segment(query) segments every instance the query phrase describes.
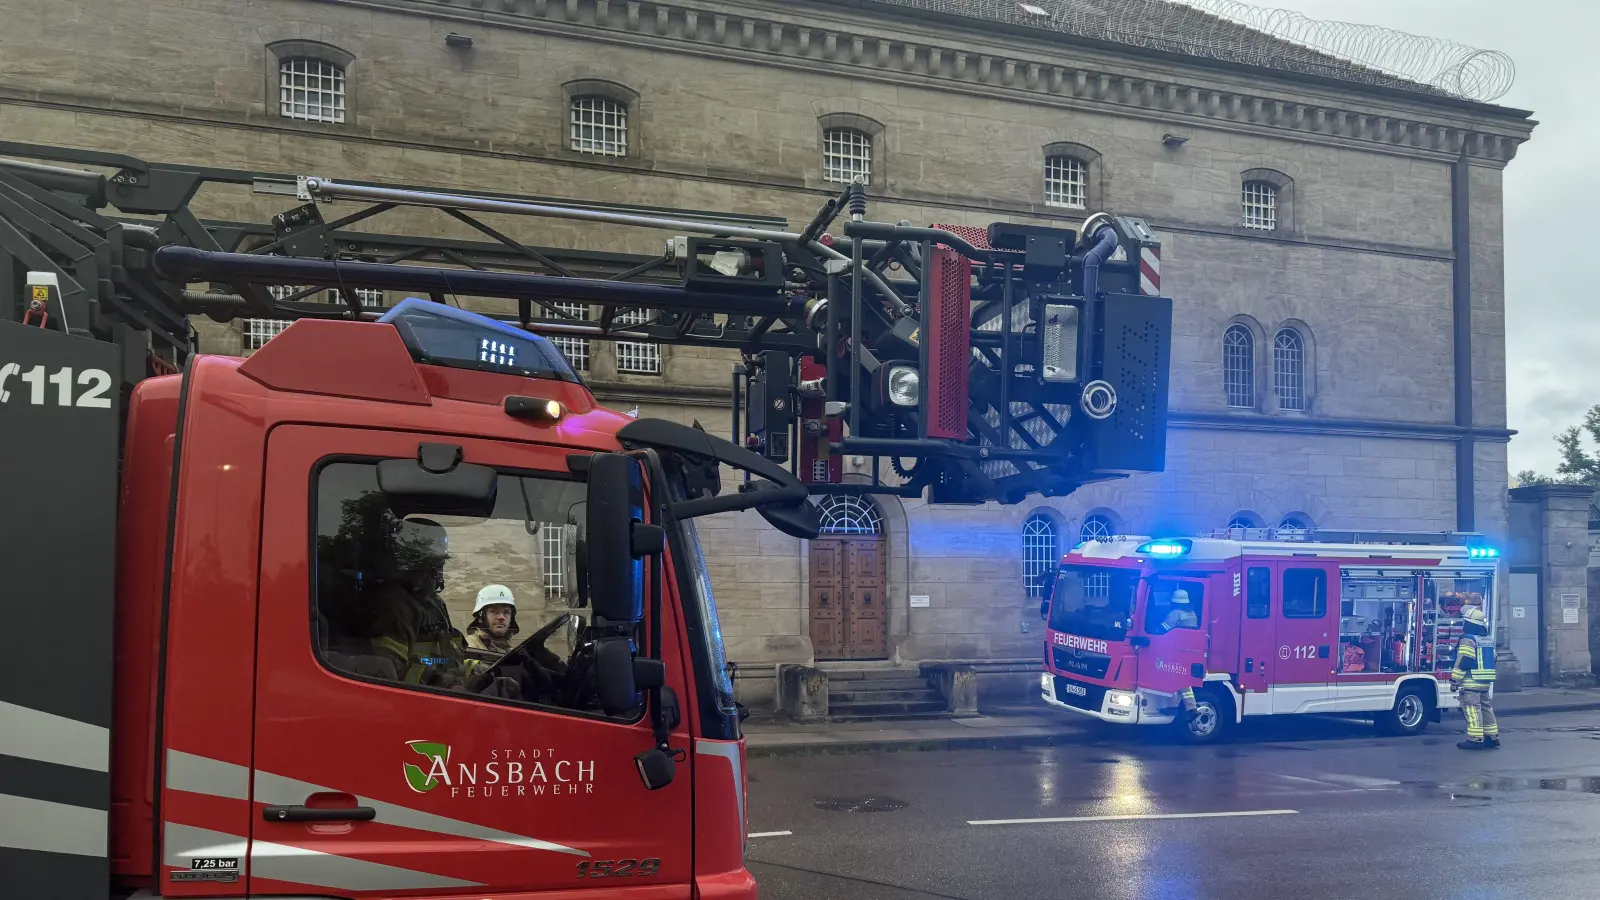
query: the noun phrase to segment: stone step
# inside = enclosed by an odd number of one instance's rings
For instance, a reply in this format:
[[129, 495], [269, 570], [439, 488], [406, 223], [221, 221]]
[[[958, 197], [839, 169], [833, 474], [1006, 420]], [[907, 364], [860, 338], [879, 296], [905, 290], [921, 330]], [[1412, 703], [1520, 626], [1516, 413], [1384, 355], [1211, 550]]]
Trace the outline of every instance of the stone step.
[[855, 668], [835, 668], [830, 664], [822, 663], [817, 667], [827, 674], [830, 682], [884, 679], [917, 678], [921, 677], [918, 669], [885, 666], [881, 667]]
[[863, 690], [852, 688], [845, 690], [829, 690], [830, 704], [895, 701], [942, 701], [942, 697], [936, 689], [923, 686], [918, 689], [869, 689]]
[[946, 713], [946, 706], [942, 700], [907, 700], [901, 701], [830, 703], [829, 718], [839, 721], [868, 718], [892, 718], [916, 716], [940, 717]]
[[829, 694], [845, 691], [915, 690], [922, 690], [930, 687], [925, 679], [918, 677], [892, 678], [881, 678], [839, 681], [829, 678]]

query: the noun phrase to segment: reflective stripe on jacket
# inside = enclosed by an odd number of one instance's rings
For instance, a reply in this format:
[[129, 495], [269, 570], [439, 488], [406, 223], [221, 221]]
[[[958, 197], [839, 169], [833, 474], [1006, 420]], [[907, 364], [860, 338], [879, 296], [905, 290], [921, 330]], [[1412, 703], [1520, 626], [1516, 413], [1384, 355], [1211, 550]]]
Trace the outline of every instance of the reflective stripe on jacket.
[[1456, 663], [1451, 674], [1451, 681], [1458, 684], [1462, 690], [1488, 691], [1495, 683], [1495, 648], [1482, 638], [1469, 635], [1463, 637], [1458, 644]]

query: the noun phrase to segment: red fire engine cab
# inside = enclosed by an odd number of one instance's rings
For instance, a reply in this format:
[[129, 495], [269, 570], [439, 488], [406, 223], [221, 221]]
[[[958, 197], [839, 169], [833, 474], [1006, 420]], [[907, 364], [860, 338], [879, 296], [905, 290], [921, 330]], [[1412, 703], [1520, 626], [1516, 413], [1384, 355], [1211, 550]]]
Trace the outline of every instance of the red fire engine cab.
[[[1065, 555], [1040, 610], [1047, 623], [1041, 693], [1049, 705], [1116, 724], [1177, 725], [1191, 741], [1214, 741], [1247, 717], [1292, 714], [1368, 714], [1390, 733], [1417, 734], [1459, 702], [1446, 686], [1465, 606], [1480, 606], [1493, 622], [1497, 552], [1477, 534], [1316, 533], [1252, 540], [1235, 530], [1232, 537], [1157, 539], [1133, 537], [1087, 542]], [[1195, 690], [1197, 715], [1181, 716], [1183, 690]]]

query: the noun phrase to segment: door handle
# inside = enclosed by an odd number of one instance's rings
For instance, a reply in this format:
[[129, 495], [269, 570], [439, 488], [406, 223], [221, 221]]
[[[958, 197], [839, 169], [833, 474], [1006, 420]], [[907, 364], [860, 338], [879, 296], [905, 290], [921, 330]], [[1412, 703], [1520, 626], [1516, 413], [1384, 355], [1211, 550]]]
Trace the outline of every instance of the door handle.
[[339, 821], [373, 821], [376, 817], [376, 810], [370, 807], [316, 808], [298, 805], [288, 806], [268, 806], [263, 809], [263, 818], [268, 821], [277, 822], [300, 821], [316, 822]]

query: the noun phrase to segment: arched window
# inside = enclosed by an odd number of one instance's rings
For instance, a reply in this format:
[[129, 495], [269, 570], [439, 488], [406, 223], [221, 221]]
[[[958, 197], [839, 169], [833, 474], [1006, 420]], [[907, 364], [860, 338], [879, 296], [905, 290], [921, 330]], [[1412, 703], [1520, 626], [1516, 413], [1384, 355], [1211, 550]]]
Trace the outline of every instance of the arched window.
[[1233, 324], [1224, 332], [1224, 383], [1228, 406], [1235, 408], [1256, 408], [1254, 362], [1254, 336], [1248, 326], [1241, 324]]
[[882, 519], [881, 514], [871, 500], [861, 496], [851, 495], [829, 495], [819, 503], [822, 533], [832, 535], [876, 535], [882, 533]]
[[619, 157], [627, 156], [627, 127], [628, 109], [626, 104], [610, 97], [591, 95], [572, 96], [570, 103], [570, 146], [573, 151], [592, 154]]
[[1276, 230], [1278, 218], [1277, 211], [1278, 187], [1267, 181], [1251, 180], [1244, 182], [1242, 189], [1242, 224], [1247, 228], [1266, 231]]
[[344, 123], [346, 119], [346, 73], [344, 67], [326, 59], [306, 56], [293, 56], [279, 59], [280, 115], [286, 118], [315, 122]]
[[859, 178], [862, 184], [870, 183], [872, 164], [872, 138], [867, 132], [853, 128], [834, 127], [826, 129], [823, 134], [823, 176], [826, 181], [849, 184]]
[[1109, 540], [1114, 534], [1114, 526], [1110, 518], [1106, 515], [1097, 513], [1085, 517], [1080, 528], [1080, 541]]
[[1045, 586], [1059, 559], [1059, 550], [1056, 525], [1049, 515], [1035, 512], [1024, 523], [1022, 532], [1023, 546], [1023, 569], [1027, 597], [1036, 599], [1042, 597]]
[[1276, 530], [1277, 536], [1290, 539], [1304, 537], [1316, 528], [1309, 518], [1296, 513], [1292, 513], [1282, 518]]
[[1088, 202], [1088, 166], [1079, 158], [1063, 155], [1053, 155], [1046, 158], [1044, 174], [1044, 197], [1046, 205], [1074, 209], [1086, 209]]
[[1305, 410], [1306, 404], [1305, 342], [1301, 334], [1293, 328], [1284, 328], [1277, 332], [1274, 342], [1274, 389], [1279, 408], [1285, 410]]
[[1227, 526], [1229, 531], [1258, 529], [1262, 527], [1260, 518], [1253, 513], [1247, 511], [1243, 511], [1233, 515], [1230, 519]]

